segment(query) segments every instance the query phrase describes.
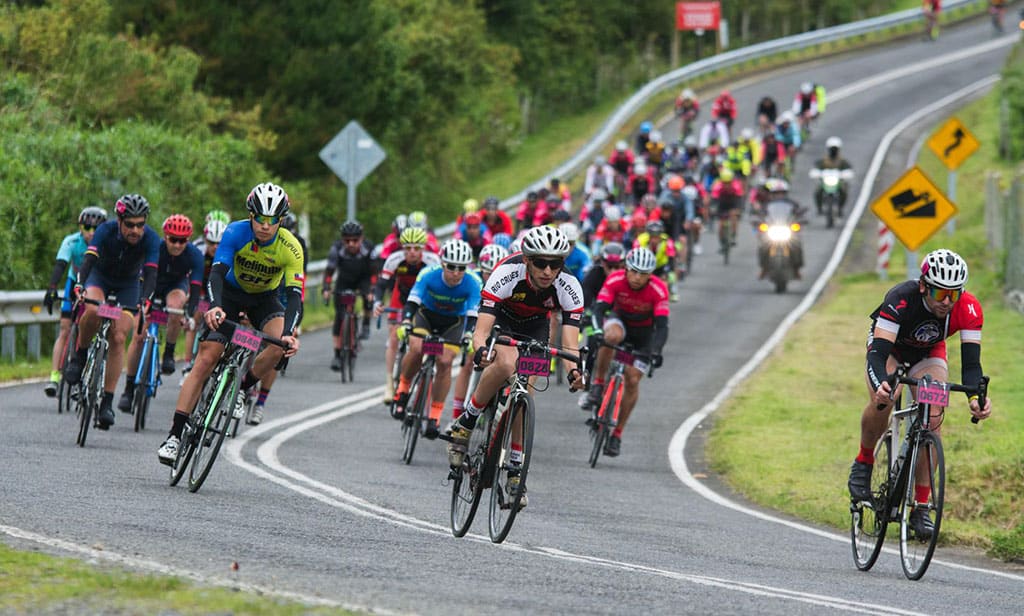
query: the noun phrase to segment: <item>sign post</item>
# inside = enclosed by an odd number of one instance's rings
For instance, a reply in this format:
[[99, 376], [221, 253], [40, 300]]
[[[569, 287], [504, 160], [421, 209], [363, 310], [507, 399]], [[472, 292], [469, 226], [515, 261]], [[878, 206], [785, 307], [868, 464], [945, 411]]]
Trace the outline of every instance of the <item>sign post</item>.
[[[943, 163], [948, 168], [947, 197], [952, 200], [956, 199], [957, 168], [980, 147], [980, 143], [957, 118], [951, 117], [927, 142], [928, 147]], [[955, 229], [955, 222], [951, 218], [947, 231], [951, 234]]]
[[708, 30], [718, 31], [720, 27], [721, 17], [720, 2], [676, 2], [676, 32], [685, 30], [694, 31], [697, 36], [697, 55], [699, 60], [701, 53], [702, 41], [704, 32]]
[[356, 186], [386, 158], [386, 154], [373, 138], [353, 119], [318, 153], [321, 159], [347, 186], [347, 220], [355, 220], [356, 200]]

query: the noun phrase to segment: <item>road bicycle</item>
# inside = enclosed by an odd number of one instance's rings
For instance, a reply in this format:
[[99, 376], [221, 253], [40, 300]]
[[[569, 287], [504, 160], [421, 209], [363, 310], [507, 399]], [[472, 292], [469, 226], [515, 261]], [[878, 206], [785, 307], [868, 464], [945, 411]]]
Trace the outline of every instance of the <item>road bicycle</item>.
[[410, 383], [409, 396], [404, 412], [404, 418], [402, 422], [402, 433], [405, 445], [402, 459], [407, 465], [411, 463], [419, 435], [425, 430], [427, 424], [435, 375], [437, 358], [444, 354], [444, 339], [436, 335], [413, 329], [409, 326], [404, 337], [406, 342], [411, 335], [422, 339], [422, 361], [419, 369]]
[[165, 308], [162, 300], [156, 299], [146, 318], [146, 334], [139, 360], [138, 367], [135, 377], [135, 384], [133, 397], [131, 403], [131, 411], [134, 416], [134, 431], [144, 430], [146, 417], [151, 399], [155, 397], [158, 389], [162, 383], [160, 366], [159, 347], [159, 328], [167, 324], [171, 315], [183, 316], [185, 313], [183, 309]]
[[727, 213], [717, 215], [718, 225], [719, 253], [722, 255], [724, 264], [728, 266], [731, 249], [735, 242], [735, 233], [733, 221], [731, 213]]
[[200, 489], [212, 469], [223, 442], [236, 418], [233, 413], [240, 384], [260, 349], [261, 343], [273, 344], [287, 350], [288, 346], [284, 341], [225, 318], [218, 331], [231, 332], [220, 358], [204, 385], [197, 403], [184, 426], [177, 455], [170, 472], [170, 485], [175, 486], [188, 471], [188, 490], [194, 493]]
[[[106, 362], [109, 349], [108, 335], [111, 329], [121, 317], [124, 311], [135, 312], [136, 310], [123, 307], [116, 303], [116, 297], [110, 296], [104, 303], [81, 296], [80, 302], [97, 306], [97, 315], [101, 322], [98, 330], [90, 343], [77, 392], [70, 394], [76, 402], [76, 410], [79, 420], [79, 428], [75, 443], [84, 448], [90, 426], [94, 425], [98, 426], [98, 412], [102, 396], [105, 379]], [[76, 311], [80, 316], [81, 312], [76, 306]]]
[[624, 388], [624, 371], [627, 366], [631, 366], [651, 377], [653, 372], [650, 355], [637, 352], [630, 344], [612, 345], [602, 340], [599, 345], [613, 349], [614, 353], [601, 401], [593, 416], [588, 422], [592, 446], [589, 461], [590, 468], [595, 467], [607, 440], [611, 435], [618, 423]]
[[58, 415], [66, 411], [70, 413], [75, 402], [72, 396], [73, 387], [66, 380], [63, 375], [64, 368], [74, 353], [77, 345], [78, 331], [78, 318], [83, 307], [80, 303], [75, 305], [74, 311], [67, 338], [60, 354], [58, 367], [59, 375], [57, 394], [57, 403]]
[[351, 290], [346, 290], [335, 294], [336, 302], [343, 309], [340, 333], [341, 341], [341, 364], [340, 373], [342, 383], [354, 382], [354, 368], [357, 356], [360, 350], [360, 346], [357, 329], [357, 316], [355, 312], [356, 292]]
[[[948, 405], [950, 392], [962, 392], [978, 396], [979, 404], [984, 408], [989, 379], [986, 375], [976, 388], [934, 380], [927, 374], [920, 378], [908, 377], [906, 366], [901, 366], [889, 381], [892, 385], [903, 384], [913, 387], [908, 406], [901, 408], [901, 395], [897, 395], [888, 429], [876, 446], [871, 484], [872, 497], [868, 500], [851, 502], [851, 538], [854, 561], [859, 570], [867, 571], [875, 564], [885, 538], [889, 522], [899, 523], [901, 564], [907, 579], [919, 580], [928, 568], [937, 542], [943, 515], [945, 476], [943, 448], [939, 435], [929, 427], [929, 420], [941, 426], [944, 412], [932, 415], [932, 406], [944, 408]], [[925, 507], [934, 527], [929, 538], [918, 536], [909, 522], [914, 509]], [[915, 503], [916, 474], [922, 472], [926, 472], [930, 494], [928, 504]]]
[[[546, 342], [512, 334], [502, 335], [500, 327], [495, 326], [488, 340], [487, 355], [492, 355], [495, 344], [515, 347], [519, 354], [516, 372], [482, 412], [473, 431], [461, 466], [450, 469], [449, 478], [452, 483], [450, 518], [453, 536], [463, 537], [470, 528], [485, 488], [491, 488], [489, 508], [489, 534], [492, 542], [501, 543], [507, 536], [519, 510], [522, 497], [526, 490], [526, 481], [530, 463], [535, 423], [535, 406], [530, 390], [531, 377], [550, 377], [550, 357], [557, 356], [579, 365], [580, 357], [550, 346]], [[518, 427], [521, 434], [522, 464], [513, 466], [510, 460], [513, 430]], [[482, 369], [476, 368], [468, 390], [474, 390]], [[508, 476], [518, 477], [518, 489], [509, 490]], [[441, 435], [442, 440], [450, 440], [449, 435]]]

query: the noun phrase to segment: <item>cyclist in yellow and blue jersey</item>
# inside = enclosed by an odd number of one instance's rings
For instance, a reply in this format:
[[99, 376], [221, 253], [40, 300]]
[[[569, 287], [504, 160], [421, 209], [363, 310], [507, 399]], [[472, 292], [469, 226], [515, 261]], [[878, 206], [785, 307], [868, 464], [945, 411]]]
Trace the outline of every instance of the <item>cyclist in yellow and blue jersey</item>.
[[[229, 332], [217, 331], [226, 318], [237, 321], [243, 311], [253, 326], [289, 345], [287, 352], [272, 344], [259, 353], [239, 389], [234, 416], [240, 417], [245, 392], [276, 367], [282, 356], [291, 357], [298, 351], [299, 341], [293, 334], [299, 316], [305, 278], [303, 272], [304, 262], [301, 247], [292, 234], [280, 226], [289, 208], [288, 196], [281, 187], [271, 183], [263, 183], [253, 188], [246, 201], [250, 219], [230, 224], [217, 249], [207, 286], [207, 296], [211, 307], [203, 316], [209, 331], [201, 343], [193, 368], [183, 382], [177, 402], [170, 434], [157, 452], [160, 462], [171, 466], [176, 458], [182, 430], [198, 399], [201, 388], [222, 355]], [[287, 308], [282, 307], [278, 290], [283, 282], [289, 299]]]
[[[418, 332], [427, 332], [440, 336], [444, 341], [444, 351], [437, 359], [429, 420], [423, 435], [429, 439], [437, 439], [440, 418], [451, 383], [451, 366], [466, 331], [472, 331], [478, 314], [482, 284], [478, 275], [466, 271], [473, 261], [472, 247], [463, 240], [451, 239], [442, 246], [440, 257], [442, 264], [423, 271], [419, 274], [403, 308], [401, 333], [410, 328]], [[400, 380], [395, 395], [395, 419], [404, 419], [404, 407], [408, 404], [410, 384], [421, 364], [422, 352], [422, 338], [412, 337], [402, 363]]]

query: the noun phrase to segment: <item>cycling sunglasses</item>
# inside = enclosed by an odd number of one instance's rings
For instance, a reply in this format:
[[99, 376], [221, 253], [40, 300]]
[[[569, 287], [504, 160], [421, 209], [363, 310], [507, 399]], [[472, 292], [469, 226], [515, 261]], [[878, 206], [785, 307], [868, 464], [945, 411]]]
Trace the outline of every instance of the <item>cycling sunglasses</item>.
[[960, 298], [963, 292], [963, 288], [955, 289], [946, 289], [928, 285], [927, 289], [928, 293], [936, 302], [942, 302], [947, 298], [951, 299], [951, 303], [956, 303]]
[[179, 245], [181, 244], [185, 244], [188, 242], [188, 238], [180, 237], [176, 237], [166, 236], [166, 242]]
[[446, 269], [453, 272], [457, 271], [462, 272], [466, 271], [467, 267], [466, 265], [457, 265], [448, 263], [450, 264], [445, 264]]
[[269, 216], [253, 214], [252, 219], [258, 224], [276, 225], [280, 223], [282, 216]]
[[85, 232], [90, 232], [94, 231], [97, 227], [97, 225], [88, 225], [82, 224], [84, 225], [80, 225], [81, 230]]
[[553, 271], [560, 271], [564, 266], [564, 259], [544, 259], [535, 257], [531, 259], [532, 265], [541, 270], [549, 268]]
[[145, 221], [140, 222], [132, 223], [122, 220], [121, 222], [126, 228], [131, 229], [143, 229], [146, 225]]

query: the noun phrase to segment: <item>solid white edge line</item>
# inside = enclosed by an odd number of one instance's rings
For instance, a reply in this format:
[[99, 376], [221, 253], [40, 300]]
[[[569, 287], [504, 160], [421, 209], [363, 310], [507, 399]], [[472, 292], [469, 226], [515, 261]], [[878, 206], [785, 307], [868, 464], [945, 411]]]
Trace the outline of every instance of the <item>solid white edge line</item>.
[[[991, 75], [926, 106], [905, 118], [886, 133], [876, 151], [859, 193], [854, 212], [847, 220], [830, 260], [806, 296], [748, 361], [732, 376], [714, 398], [698, 411], [686, 419], [672, 436], [667, 452], [672, 470], [683, 484], [714, 503], [762, 520], [779, 524], [834, 541], [849, 542], [849, 536], [823, 530], [758, 511], [740, 504], [717, 493], [696, 479], [690, 471], [686, 462], [686, 444], [693, 431], [730, 396], [734, 391], [763, 361], [782, 340], [792, 325], [810, 309], [837, 269], [852, 237], [856, 224], [866, 208], [871, 191], [887, 152], [897, 136], [912, 124], [952, 103], [977, 91], [988, 87], [1000, 80], [999, 75]], [[957, 569], [981, 572], [1024, 582], [1024, 576], [996, 570], [933, 559], [933, 563]], [[896, 553], [889, 548], [884, 548], [887, 552]]]

